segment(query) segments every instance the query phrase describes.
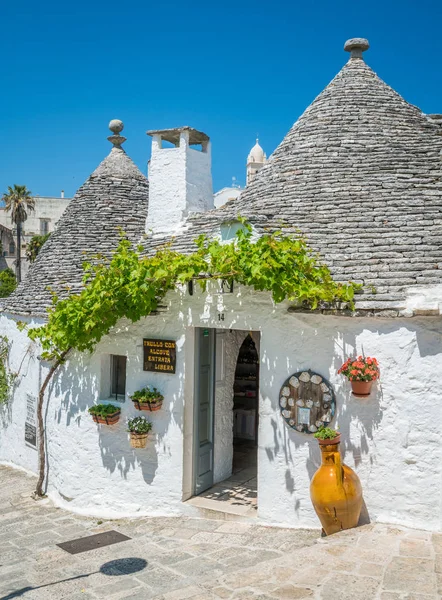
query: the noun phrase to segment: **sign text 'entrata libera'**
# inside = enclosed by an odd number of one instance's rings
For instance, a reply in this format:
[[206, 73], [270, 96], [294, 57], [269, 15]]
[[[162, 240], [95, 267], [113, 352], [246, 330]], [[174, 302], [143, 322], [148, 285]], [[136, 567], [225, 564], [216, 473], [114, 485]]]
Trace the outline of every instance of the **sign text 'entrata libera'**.
[[176, 367], [176, 342], [171, 340], [147, 339], [143, 339], [143, 348], [144, 352], [143, 371], [153, 371], [174, 374]]

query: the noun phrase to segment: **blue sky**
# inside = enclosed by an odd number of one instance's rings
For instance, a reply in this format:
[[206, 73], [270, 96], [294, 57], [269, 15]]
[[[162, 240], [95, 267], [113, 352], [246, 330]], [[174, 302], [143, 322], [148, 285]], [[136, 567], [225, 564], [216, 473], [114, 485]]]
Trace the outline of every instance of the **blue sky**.
[[27, 185], [34, 194], [58, 196], [61, 189], [71, 196], [109, 151], [107, 123], [115, 117], [125, 121], [126, 150], [145, 174], [151, 143], [145, 130], [187, 125], [203, 130], [212, 138], [214, 190], [230, 184], [233, 176], [244, 184], [246, 157], [258, 133], [267, 155], [273, 151], [296, 119], [346, 62], [348, 55], [343, 50], [344, 41], [351, 37], [368, 37], [372, 48], [364, 54], [368, 64], [406, 99], [428, 113], [442, 112], [441, 34], [442, 0], [373, 0], [369, 2], [340, 1], [224, 0], [218, 3], [196, 0], [176, 2], [78, 0], [71, 2], [23, 0], [16, 3], [2, 3], [0, 47], [0, 113], [2, 117], [2, 143], [0, 147], [0, 193], [14, 183]]

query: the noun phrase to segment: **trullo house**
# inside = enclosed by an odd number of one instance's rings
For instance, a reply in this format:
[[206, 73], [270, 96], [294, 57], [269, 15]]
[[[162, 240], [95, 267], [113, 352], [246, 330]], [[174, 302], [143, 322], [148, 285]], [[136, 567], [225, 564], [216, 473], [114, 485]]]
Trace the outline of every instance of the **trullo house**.
[[[301, 232], [338, 280], [363, 283], [354, 311], [321, 308], [312, 312], [296, 310], [289, 302], [274, 303], [269, 294], [234, 285], [213, 284], [203, 293], [197, 285], [169, 292], [160, 311], [137, 322], [123, 320], [89, 353], [72, 352], [53, 378], [45, 395], [46, 458], [45, 490], [56, 503], [76, 512], [102, 516], [197, 515], [211, 509], [228, 518], [256, 518], [265, 523], [291, 527], [319, 527], [309, 496], [309, 482], [321, 459], [313, 433], [318, 425], [309, 416], [311, 398], [294, 407], [284, 392], [287, 381], [311, 380], [322, 392], [323, 421], [340, 427], [344, 461], [357, 472], [364, 490], [364, 518], [433, 530], [442, 530], [442, 447], [440, 442], [442, 373], [442, 116], [424, 114], [381, 80], [365, 62], [368, 41], [354, 38], [344, 46], [350, 53], [348, 62], [299, 118], [271, 156], [253, 156], [249, 185], [237, 198], [214, 210], [209, 136], [189, 127], [151, 131], [152, 151], [148, 181], [124, 152], [121, 122], [112, 122], [111, 151], [78, 191], [25, 280], [4, 304], [0, 327], [9, 344], [8, 370], [17, 374], [10, 400], [0, 409], [0, 461], [36, 473], [38, 469], [35, 408], [40, 387], [50, 367], [18, 321], [33, 325], [43, 323], [54, 292], [61, 298], [82, 288], [82, 262], [94, 253], [109, 256], [118, 243], [121, 227], [133, 243], [142, 242], [148, 252], [173, 239], [175, 249], [190, 252], [200, 232], [229, 242], [241, 226], [237, 215], [247, 218], [256, 236], [265, 231]], [[348, 381], [336, 372], [346, 358], [363, 353], [378, 358], [382, 374], [368, 398], [353, 397]], [[154, 424], [145, 449], [130, 448], [126, 420], [144, 414]], [[141, 413], [129, 397], [145, 386], [154, 386], [165, 396], [161, 410]], [[94, 423], [87, 409], [97, 403], [112, 403], [121, 409], [120, 421], [113, 426]]]

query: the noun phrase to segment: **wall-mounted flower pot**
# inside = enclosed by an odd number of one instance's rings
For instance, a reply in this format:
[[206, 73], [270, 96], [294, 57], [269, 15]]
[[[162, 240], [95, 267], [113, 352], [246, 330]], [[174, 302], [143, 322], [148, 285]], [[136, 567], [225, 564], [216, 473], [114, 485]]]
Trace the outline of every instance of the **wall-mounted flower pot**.
[[139, 434], [131, 432], [130, 433], [130, 443], [132, 448], [146, 448], [147, 443], [148, 433]]
[[340, 443], [341, 441], [341, 434], [338, 434], [335, 438], [329, 439], [319, 439], [317, 440], [320, 446], [327, 445], [336, 445]]
[[109, 415], [103, 416], [96, 415], [92, 415], [94, 422], [102, 424], [111, 425], [115, 424], [119, 421], [121, 412], [119, 409], [118, 411]]
[[354, 396], [361, 397], [366, 397], [370, 395], [372, 386], [374, 381], [351, 381], [352, 393]]
[[132, 400], [134, 405], [135, 406], [137, 410], [146, 411], [157, 411], [161, 409], [163, 403], [163, 399], [158, 399], [152, 402], [140, 402], [137, 400]]

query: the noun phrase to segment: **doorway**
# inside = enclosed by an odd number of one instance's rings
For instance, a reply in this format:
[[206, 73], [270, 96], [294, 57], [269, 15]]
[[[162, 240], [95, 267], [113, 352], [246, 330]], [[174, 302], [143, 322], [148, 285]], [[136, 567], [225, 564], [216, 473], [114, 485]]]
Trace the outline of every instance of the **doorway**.
[[256, 480], [257, 472], [257, 452], [259, 381], [259, 355], [254, 340], [249, 333], [240, 348], [236, 365], [233, 392], [233, 411], [234, 415], [233, 444], [233, 454], [232, 475], [236, 476], [245, 483], [251, 480]]
[[206, 508], [250, 516], [256, 514], [257, 502], [257, 464], [259, 397], [259, 333], [235, 330], [222, 331], [198, 329], [196, 343], [196, 370], [194, 414], [195, 466], [194, 492], [200, 506], [203, 499], [209, 502]]

